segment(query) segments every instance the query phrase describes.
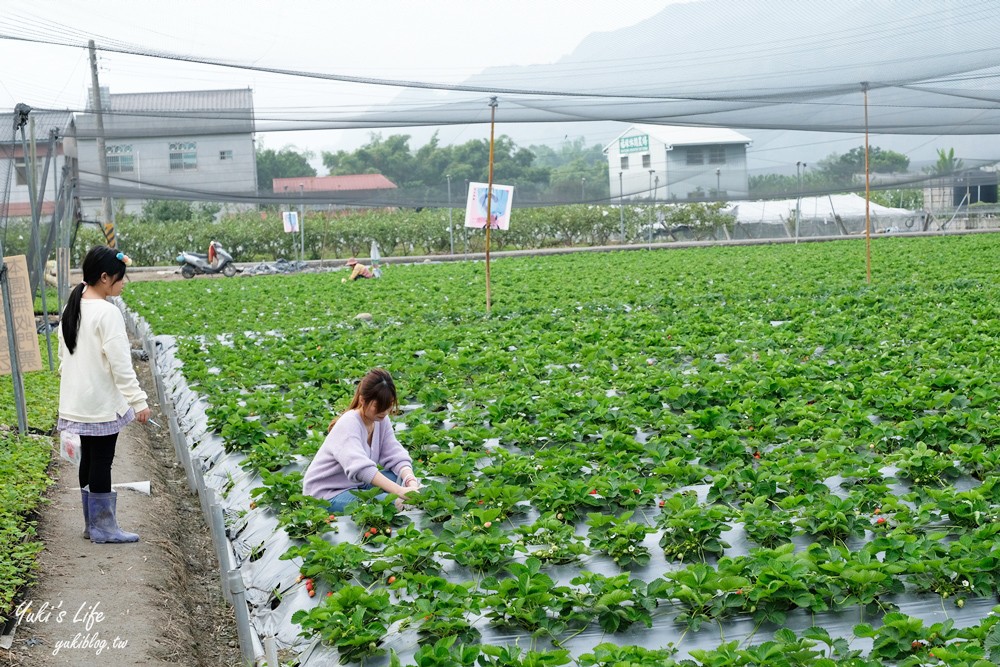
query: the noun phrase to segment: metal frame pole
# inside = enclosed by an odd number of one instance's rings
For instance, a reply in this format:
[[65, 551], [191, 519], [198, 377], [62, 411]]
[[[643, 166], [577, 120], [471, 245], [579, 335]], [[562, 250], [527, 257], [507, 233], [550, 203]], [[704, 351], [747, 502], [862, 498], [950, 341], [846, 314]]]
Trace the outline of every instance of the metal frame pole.
[[620, 242], [623, 246], [625, 243], [625, 227], [624, 214], [623, 191], [623, 172], [619, 170], [620, 199], [620, 203], [619, 207], [620, 211]]
[[450, 246], [450, 253], [453, 257], [455, 253], [454, 246], [454, 239], [452, 215], [451, 192], [451, 179], [450, 174], [446, 174], [447, 185], [448, 203], [449, 230]]

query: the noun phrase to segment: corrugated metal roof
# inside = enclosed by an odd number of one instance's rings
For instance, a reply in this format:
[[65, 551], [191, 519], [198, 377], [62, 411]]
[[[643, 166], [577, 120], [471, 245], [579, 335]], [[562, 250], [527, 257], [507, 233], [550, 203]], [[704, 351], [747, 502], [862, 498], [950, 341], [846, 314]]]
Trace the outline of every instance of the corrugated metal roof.
[[[235, 89], [155, 92], [110, 94], [110, 108], [104, 111], [119, 112], [167, 111], [210, 111], [223, 110], [230, 111], [237, 110], [252, 111], [253, 105], [252, 89]], [[88, 98], [88, 110], [92, 109], [92, 104]]]
[[698, 127], [690, 126], [675, 126], [644, 124], [637, 124], [630, 127], [619, 135], [605, 147], [605, 151], [615, 144], [622, 137], [633, 134], [637, 131], [650, 135], [666, 145], [668, 151], [675, 146], [694, 145], [745, 144], [753, 143], [751, 139], [733, 130], [726, 128]]
[[[48, 141], [48, 133], [51, 128], [59, 129], [61, 137], [69, 126], [73, 118], [72, 112], [66, 111], [31, 111], [29, 115], [29, 121], [34, 118], [36, 142]], [[14, 113], [0, 113], [0, 143], [20, 143], [20, 131], [14, 131]], [[29, 126], [25, 126], [25, 133], [30, 142], [30, 131]]]
[[272, 182], [273, 190], [276, 194], [282, 194], [287, 187], [288, 193], [298, 193], [302, 185], [301, 191], [309, 192], [355, 191], [397, 189], [396, 185], [384, 176], [380, 174], [359, 174], [353, 175], [310, 177], [274, 178]]

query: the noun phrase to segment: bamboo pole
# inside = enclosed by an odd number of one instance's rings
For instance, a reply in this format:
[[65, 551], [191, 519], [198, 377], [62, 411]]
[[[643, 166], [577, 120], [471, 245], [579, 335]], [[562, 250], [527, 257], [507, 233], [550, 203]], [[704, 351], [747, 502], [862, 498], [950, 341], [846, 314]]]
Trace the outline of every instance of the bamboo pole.
[[486, 213], [485, 262], [486, 296], [486, 307], [487, 315], [491, 315], [491, 291], [490, 268], [490, 253], [491, 237], [490, 233], [492, 225], [491, 212], [494, 159], [494, 144], [495, 112], [497, 105], [497, 97], [490, 97], [489, 105], [491, 109], [490, 141], [487, 202]]

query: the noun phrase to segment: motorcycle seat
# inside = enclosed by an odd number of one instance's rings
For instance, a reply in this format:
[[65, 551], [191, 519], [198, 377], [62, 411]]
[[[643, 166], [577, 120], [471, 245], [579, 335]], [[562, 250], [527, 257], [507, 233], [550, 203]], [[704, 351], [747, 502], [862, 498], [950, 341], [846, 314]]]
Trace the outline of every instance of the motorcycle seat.
[[206, 260], [207, 262], [207, 254], [203, 253], [188, 252], [187, 254], [188, 254], [199, 259]]

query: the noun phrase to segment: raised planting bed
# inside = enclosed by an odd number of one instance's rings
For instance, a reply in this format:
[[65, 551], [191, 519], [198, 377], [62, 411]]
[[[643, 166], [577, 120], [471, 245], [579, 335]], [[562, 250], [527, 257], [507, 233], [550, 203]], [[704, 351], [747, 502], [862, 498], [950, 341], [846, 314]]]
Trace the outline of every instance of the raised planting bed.
[[[513, 259], [493, 263], [493, 316], [484, 315], [484, 266], [480, 263], [392, 267], [381, 280], [343, 285], [338, 274], [132, 285], [125, 297], [182, 367], [184, 391], [199, 398], [201, 426], [190, 427], [191, 447], [227, 505], [229, 529], [257, 619], [307, 666], [341, 659], [363, 664], [598, 665], [994, 664], [1000, 657], [1000, 632], [991, 611], [998, 589], [997, 540], [1000, 487], [995, 481], [1000, 425], [996, 410], [1000, 246], [992, 236], [930, 239], [883, 239], [873, 244], [874, 283], [865, 285], [863, 247], [859, 242]], [[404, 513], [369, 499], [346, 517], [331, 517], [323, 504], [301, 495], [301, 472], [322, 441], [329, 418], [344, 409], [361, 374], [378, 365], [393, 373], [405, 407], [394, 423], [427, 485], [416, 508]]]

